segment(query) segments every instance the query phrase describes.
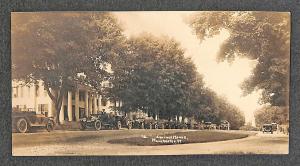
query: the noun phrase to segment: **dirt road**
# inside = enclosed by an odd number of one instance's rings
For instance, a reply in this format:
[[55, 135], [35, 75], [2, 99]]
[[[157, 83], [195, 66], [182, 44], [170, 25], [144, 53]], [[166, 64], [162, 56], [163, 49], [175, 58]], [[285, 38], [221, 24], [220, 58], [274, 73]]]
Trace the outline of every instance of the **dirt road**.
[[[35, 156], [86, 155], [169, 155], [192, 154], [288, 154], [288, 136], [280, 134], [264, 134], [260, 133], [241, 139], [225, 141], [205, 143], [184, 144], [176, 145], [150, 146], [137, 146], [118, 144], [111, 144], [106, 142], [109, 140], [119, 138], [124, 138], [166, 133], [174, 133], [180, 131], [185, 132], [186, 130], [119, 130], [98, 131], [56, 131], [52, 133], [42, 132], [43, 133], [13, 134], [13, 147], [12, 151], [14, 156]], [[236, 131], [227, 131], [230, 132], [238, 132]]]

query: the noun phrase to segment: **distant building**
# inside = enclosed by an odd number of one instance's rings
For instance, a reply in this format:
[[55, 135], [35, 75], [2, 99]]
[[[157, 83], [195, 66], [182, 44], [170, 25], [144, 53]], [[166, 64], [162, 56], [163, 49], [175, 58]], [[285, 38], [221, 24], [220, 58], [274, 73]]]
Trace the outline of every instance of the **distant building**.
[[[111, 112], [114, 106], [119, 106], [122, 102], [116, 102], [118, 103], [111, 102], [95, 92], [85, 85], [78, 85], [76, 90], [72, 91], [68, 91], [64, 97], [63, 100], [59, 117], [59, 121], [62, 123], [66, 121], [79, 121], [80, 118], [101, 112], [102, 111], [107, 112]], [[13, 109], [17, 109], [23, 111], [34, 111], [38, 114], [43, 114], [46, 116], [53, 116], [55, 109], [54, 105], [46, 90], [44, 89], [43, 82], [39, 80], [38, 84], [22, 85], [22, 81], [12, 80], [12, 105]], [[103, 82], [104, 86], [108, 86], [106, 82]]]

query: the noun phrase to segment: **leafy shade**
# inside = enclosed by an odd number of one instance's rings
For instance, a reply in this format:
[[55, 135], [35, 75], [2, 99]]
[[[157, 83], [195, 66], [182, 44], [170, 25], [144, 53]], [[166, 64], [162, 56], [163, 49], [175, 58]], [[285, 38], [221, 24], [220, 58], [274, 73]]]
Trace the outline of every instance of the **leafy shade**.
[[[109, 13], [59, 13], [61, 12], [49, 13], [12, 13], [12, 78], [22, 80], [26, 83], [33, 83], [39, 80], [43, 81], [46, 89], [55, 106], [58, 117], [62, 101], [62, 97], [68, 90], [72, 90], [78, 82], [89, 86], [94, 89], [99, 89], [101, 81], [107, 77], [106, 65], [109, 60], [119, 54], [124, 38], [115, 18]], [[83, 77], [79, 78], [80, 73]]]
[[190, 109], [189, 98], [190, 88], [196, 78], [196, 69], [190, 58], [184, 58], [184, 53], [177, 42], [167, 37], [155, 37], [149, 34], [142, 34], [141, 36], [133, 38], [128, 41], [129, 54], [123, 56], [118, 59], [113, 66], [114, 75], [112, 80], [113, 86], [109, 93], [122, 101], [124, 110], [134, 110], [139, 109], [150, 114], [158, 114], [163, 117], [169, 118], [174, 115], [185, 114]]
[[290, 16], [288, 13], [272, 12], [202, 12], [193, 15], [189, 21], [189, 23], [201, 41], [219, 34], [223, 30], [227, 30], [231, 36], [223, 43], [218, 54], [218, 61], [222, 61], [226, 60], [230, 62], [234, 61], [236, 57], [245, 57], [258, 62], [250, 77], [243, 82], [242, 87], [245, 96], [257, 90], [262, 90], [261, 103], [269, 103], [275, 106], [284, 106], [288, 105], [288, 98], [289, 66], [290, 44]]

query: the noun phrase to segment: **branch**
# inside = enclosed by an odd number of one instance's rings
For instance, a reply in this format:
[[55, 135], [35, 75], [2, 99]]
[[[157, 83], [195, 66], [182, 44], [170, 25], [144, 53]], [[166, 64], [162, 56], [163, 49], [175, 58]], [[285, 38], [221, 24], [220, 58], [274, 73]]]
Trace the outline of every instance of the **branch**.
[[52, 101], [56, 101], [56, 99], [54, 95], [52, 94], [48, 85], [44, 83], [44, 86], [48, 94]]

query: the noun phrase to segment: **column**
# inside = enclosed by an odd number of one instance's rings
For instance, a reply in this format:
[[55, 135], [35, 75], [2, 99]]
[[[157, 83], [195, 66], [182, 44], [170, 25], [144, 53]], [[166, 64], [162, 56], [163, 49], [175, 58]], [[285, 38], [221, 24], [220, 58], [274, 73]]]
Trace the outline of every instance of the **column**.
[[88, 116], [89, 102], [89, 97], [87, 89], [85, 92], [85, 115]]
[[100, 113], [102, 111], [101, 106], [101, 95], [98, 95], [98, 109]]
[[72, 121], [73, 120], [72, 111], [72, 92], [70, 91], [68, 91], [68, 100], [66, 101], [68, 101], [67, 105], [68, 103], [67, 107], [68, 111], [68, 115], [69, 121]]
[[89, 96], [89, 110], [88, 108], [89, 112], [89, 115], [93, 113], [92, 111], [93, 101], [93, 97], [91, 96]]
[[79, 90], [78, 88], [75, 92], [75, 116], [76, 118], [75, 117], [76, 121], [79, 121]]
[[[37, 113], [38, 109], [37, 102], [36, 89], [36, 85], [34, 84], [32, 84], [32, 89], [33, 93], [32, 91], [33, 101], [34, 102], [33, 105], [34, 105], [33, 108], [36, 113]], [[51, 104], [53, 103], [49, 102], [49, 104], [50, 108], [48, 110], [49, 114], [48, 112], [48, 116], [51, 111], [50, 107], [51, 109]], [[52, 101], [51, 98], [50, 100]]]
[[93, 100], [94, 105], [93, 109], [93, 113], [96, 114], [98, 109], [97, 106], [97, 94], [94, 94], [94, 98], [93, 96], [94, 102]]
[[62, 101], [59, 117], [59, 120], [62, 125], [64, 122], [64, 108], [65, 100], [63, 96]]

